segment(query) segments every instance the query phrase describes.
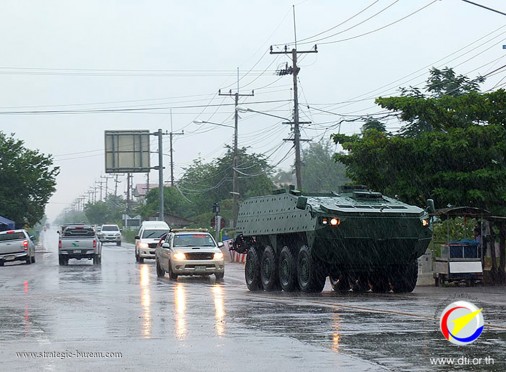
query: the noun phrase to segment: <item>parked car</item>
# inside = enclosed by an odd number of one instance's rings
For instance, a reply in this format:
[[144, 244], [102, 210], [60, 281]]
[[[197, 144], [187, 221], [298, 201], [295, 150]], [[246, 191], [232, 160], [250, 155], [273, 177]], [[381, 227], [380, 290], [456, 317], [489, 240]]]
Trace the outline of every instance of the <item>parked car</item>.
[[141, 225], [138, 233], [135, 237], [135, 254], [136, 262], [142, 263], [146, 259], [155, 259], [155, 252], [157, 244], [159, 241], [161, 236], [169, 232], [170, 228], [167, 223], [160, 221], [144, 221]]
[[25, 229], [18, 229], [16, 230], [9, 230], [0, 232], [0, 266], [3, 266], [5, 262], [11, 262], [19, 260], [25, 261], [28, 264], [35, 263], [35, 244]]
[[169, 278], [175, 280], [180, 275], [195, 275], [206, 276], [214, 274], [217, 280], [222, 280], [224, 276], [225, 268], [224, 256], [220, 248], [224, 245], [222, 242], [217, 243], [211, 234], [205, 230], [189, 230], [185, 229], [177, 230], [174, 229], [160, 240], [155, 252], [156, 260], [156, 269], [158, 277], [163, 277], [167, 271]]
[[103, 224], [97, 231], [97, 235], [99, 239], [102, 243], [116, 243], [117, 247], [121, 245], [122, 237], [121, 230], [118, 225], [114, 224]]

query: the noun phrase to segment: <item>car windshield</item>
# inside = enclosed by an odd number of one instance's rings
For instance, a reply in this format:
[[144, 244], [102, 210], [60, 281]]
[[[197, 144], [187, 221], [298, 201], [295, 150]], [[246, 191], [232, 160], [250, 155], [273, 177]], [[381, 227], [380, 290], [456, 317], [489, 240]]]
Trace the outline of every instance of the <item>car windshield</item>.
[[159, 239], [163, 234], [167, 233], [167, 230], [165, 229], [160, 229], [156, 230], [144, 230], [142, 235], [141, 238], [148, 238]]
[[214, 242], [212, 238], [209, 234], [179, 234], [174, 237], [174, 246], [177, 247], [200, 246], [215, 246]]
[[106, 225], [102, 227], [102, 231], [119, 231], [119, 230], [118, 226], [114, 225], [111, 225], [109, 226]]

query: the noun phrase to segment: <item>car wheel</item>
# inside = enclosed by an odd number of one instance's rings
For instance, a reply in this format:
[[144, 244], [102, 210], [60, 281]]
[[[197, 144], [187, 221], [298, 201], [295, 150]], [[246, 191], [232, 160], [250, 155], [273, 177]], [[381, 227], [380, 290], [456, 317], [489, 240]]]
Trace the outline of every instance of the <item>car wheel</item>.
[[169, 277], [170, 279], [175, 280], [176, 280], [178, 276], [177, 274], [173, 272], [170, 260], [168, 266], [169, 272], [168, 270]]
[[0, 266], [4, 266], [4, 261], [0, 261]]
[[224, 276], [224, 272], [216, 272], [215, 274], [216, 280], [223, 280]]
[[157, 258], [156, 263], [156, 272], [158, 277], [164, 277], [165, 275], [165, 270], [161, 268], [159, 262]]
[[25, 261], [27, 265], [28, 263], [28, 265], [32, 263], [31, 258], [31, 256], [27, 256], [26, 260]]
[[135, 252], [135, 257], [137, 264], [139, 261], [139, 256], [137, 252]]
[[35, 263], [36, 261], [35, 256], [34, 254], [31, 258], [31, 263]]
[[119, 241], [115, 244], [117, 244], [117, 246], [121, 246], [121, 241]]

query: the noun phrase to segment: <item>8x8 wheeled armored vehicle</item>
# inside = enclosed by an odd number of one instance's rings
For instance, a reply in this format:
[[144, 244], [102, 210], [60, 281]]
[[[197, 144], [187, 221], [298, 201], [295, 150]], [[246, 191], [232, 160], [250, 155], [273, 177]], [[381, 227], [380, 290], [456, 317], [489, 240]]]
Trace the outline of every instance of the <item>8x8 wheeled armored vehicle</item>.
[[322, 292], [328, 275], [335, 291], [365, 291], [370, 289], [376, 292], [411, 292], [415, 287], [418, 274], [417, 258], [424, 254], [432, 236], [428, 213], [433, 209], [433, 202], [429, 199], [427, 210], [414, 206], [369, 190], [364, 186], [343, 186], [338, 193], [302, 195], [298, 190], [276, 190], [273, 195], [250, 198], [241, 203], [237, 221], [237, 234], [233, 249], [240, 253], [247, 252], [245, 271], [246, 284], [249, 290], [278, 290], [293, 291], [299, 289], [304, 292]]

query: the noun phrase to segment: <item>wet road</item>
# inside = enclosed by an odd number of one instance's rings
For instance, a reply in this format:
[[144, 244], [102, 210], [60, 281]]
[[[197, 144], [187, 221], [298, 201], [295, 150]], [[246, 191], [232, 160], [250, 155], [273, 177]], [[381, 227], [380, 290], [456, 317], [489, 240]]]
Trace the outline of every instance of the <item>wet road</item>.
[[[104, 245], [102, 266], [93, 266], [90, 261], [71, 260], [69, 266], [58, 266], [56, 234], [51, 233], [46, 240], [47, 252], [37, 252], [35, 264], [7, 264], [0, 268], [0, 370], [74, 371], [110, 370], [136, 371], [151, 368], [186, 371], [371, 371], [414, 371], [455, 370], [454, 366], [435, 366], [436, 357], [462, 364], [456, 370], [506, 370], [506, 287], [451, 287], [447, 288], [417, 287], [413, 293], [403, 295], [366, 293], [362, 294], [333, 292], [328, 284], [321, 294], [249, 292], [244, 283], [243, 265], [238, 263], [227, 264], [224, 282], [215, 282], [214, 277], [206, 278], [179, 277], [177, 282], [156, 278], [154, 262], [135, 263], [132, 245]], [[439, 316], [444, 307], [459, 299], [470, 301], [482, 308], [486, 324], [484, 332], [475, 343], [465, 346], [455, 346], [444, 339], [439, 329]]]

